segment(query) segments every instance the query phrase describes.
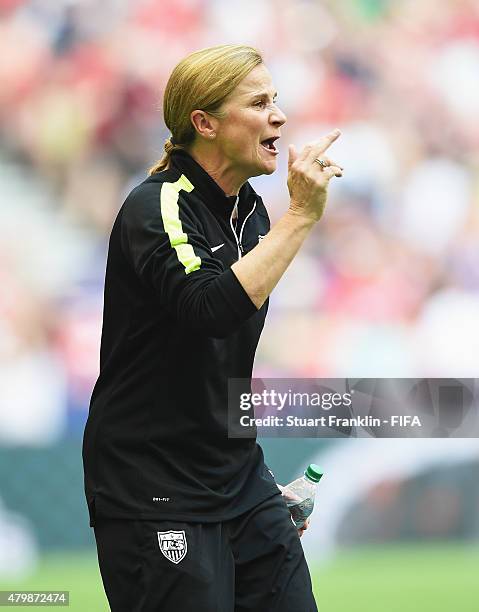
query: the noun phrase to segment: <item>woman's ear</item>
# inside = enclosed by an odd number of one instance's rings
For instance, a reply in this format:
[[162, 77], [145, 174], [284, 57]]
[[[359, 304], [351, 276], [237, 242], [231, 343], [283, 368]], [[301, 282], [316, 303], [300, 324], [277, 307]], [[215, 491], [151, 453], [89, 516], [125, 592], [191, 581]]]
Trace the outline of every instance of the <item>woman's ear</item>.
[[216, 121], [215, 118], [210, 115], [206, 112], [202, 110], [193, 110], [190, 115], [191, 122], [194, 127], [196, 131], [200, 136], [209, 140], [215, 137], [217, 129]]

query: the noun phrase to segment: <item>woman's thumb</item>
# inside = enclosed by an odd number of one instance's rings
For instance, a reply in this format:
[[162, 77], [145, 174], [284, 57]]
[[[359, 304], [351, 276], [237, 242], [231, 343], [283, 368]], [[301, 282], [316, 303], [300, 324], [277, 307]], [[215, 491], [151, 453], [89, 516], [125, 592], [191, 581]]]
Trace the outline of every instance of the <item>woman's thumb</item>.
[[289, 170], [291, 166], [296, 160], [298, 156], [296, 150], [295, 145], [291, 144], [288, 147], [288, 170]]

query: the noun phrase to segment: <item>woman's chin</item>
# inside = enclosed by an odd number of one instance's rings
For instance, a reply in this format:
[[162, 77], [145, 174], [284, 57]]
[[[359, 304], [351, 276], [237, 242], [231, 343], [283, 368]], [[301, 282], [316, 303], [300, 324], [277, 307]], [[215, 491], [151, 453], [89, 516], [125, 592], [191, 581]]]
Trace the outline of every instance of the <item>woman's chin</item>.
[[270, 156], [268, 160], [266, 157], [261, 156], [261, 157], [255, 159], [254, 164], [250, 166], [250, 176], [270, 175], [276, 170], [277, 166], [277, 161], [275, 157]]
[[277, 164], [276, 159], [272, 159], [263, 164], [263, 165], [265, 169], [264, 174], [271, 174], [276, 170], [277, 166]]
[[270, 156], [270, 157], [265, 159], [264, 157], [262, 160], [263, 164], [262, 162], [263, 167], [268, 168], [270, 173], [276, 170], [277, 164], [277, 157]]

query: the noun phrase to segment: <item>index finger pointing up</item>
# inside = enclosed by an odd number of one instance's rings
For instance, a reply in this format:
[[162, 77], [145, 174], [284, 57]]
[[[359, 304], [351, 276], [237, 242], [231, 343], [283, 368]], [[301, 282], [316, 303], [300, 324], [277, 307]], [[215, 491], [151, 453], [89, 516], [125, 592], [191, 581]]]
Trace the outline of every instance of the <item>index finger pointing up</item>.
[[304, 155], [300, 155], [302, 159], [310, 158], [311, 162], [322, 153], [324, 153], [335, 140], [341, 135], [341, 131], [339, 129], [335, 129], [315, 142], [311, 143], [311, 148], [304, 151]]

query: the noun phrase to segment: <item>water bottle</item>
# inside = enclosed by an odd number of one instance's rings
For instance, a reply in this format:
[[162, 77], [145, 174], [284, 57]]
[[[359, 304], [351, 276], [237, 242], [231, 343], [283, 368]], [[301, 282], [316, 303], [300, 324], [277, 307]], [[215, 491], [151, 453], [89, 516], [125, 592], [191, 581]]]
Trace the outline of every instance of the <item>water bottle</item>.
[[284, 487], [282, 492], [288, 507], [290, 511], [293, 522], [298, 529], [302, 528], [307, 519], [313, 511], [316, 487], [323, 474], [320, 468], [315, 464], [310, 464], [303, 475]]

